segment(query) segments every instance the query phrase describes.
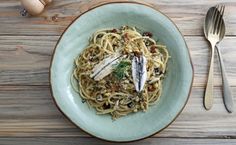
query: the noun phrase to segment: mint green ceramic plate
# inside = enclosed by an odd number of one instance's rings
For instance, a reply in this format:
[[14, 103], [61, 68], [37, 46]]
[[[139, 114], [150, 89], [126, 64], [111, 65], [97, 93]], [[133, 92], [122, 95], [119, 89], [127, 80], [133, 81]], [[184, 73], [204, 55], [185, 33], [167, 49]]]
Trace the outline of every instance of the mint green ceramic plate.
[[[189, 52], [184, 39], [177, 28], [170, 19], [158, 11], [146, 5], [135, 3], [110, 3], [108, 4], [102, 5], [88, 11], [76, 19], [67, 29], [58, 42], [53, 57], [50, 70], [50, 79], [53, 96], [57, 105], [64, 114], [76, 125], [86, 132], [101, 139], [118, 142], [131, 141], [145, 138], [160, 131], [169, 125], [178, 115], [180, 113], [187, 102], [191, 88], [193, 79], [193, 69]], [[109, 115], [97, 115], [94, 109], [88, 107], [86, 103], [82, 103], [79, 95], [73, 89], [70, 82], [70, 78], [72, 73], [74, 60], [88, 44], [89, 37], [98, 29], [104, 28], [119, 27], [123, 25], [135, 26], [144, 31], [149, 31], [154, 34], [154, 38], [158, 38], [162, 42], [167, 45], [171, 58], [168, 63], [168, 70], [164, 81], [163, 92], [158, 103], [150, 108], [146, 113], [142, 112], [135, 113], [118, 119], [114, 122]]]

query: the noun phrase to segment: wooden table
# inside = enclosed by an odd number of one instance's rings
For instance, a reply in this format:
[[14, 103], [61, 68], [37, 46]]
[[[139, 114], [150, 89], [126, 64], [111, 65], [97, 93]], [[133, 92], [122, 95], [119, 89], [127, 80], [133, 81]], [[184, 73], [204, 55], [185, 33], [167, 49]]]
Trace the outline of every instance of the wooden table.
[[[53, 102], [49, 87], [49, 66], [52, 53], [56, 43], [62, 33], [75, 17], [92, 7], [109, 0], [55, 0], [40, 17], [23, 17], [19, 15], [20, 7], [18, 0], [1, 0], [0, 3], [0, 144], [9, 145], [28, 145], [32, 144], [45, 145], [67, 145], [82, 144], [80, 145], [112, 144], [97, 139], [90, 136], [79, 129], [60, 113]], [[225, 19], [227, 28], [226, 37], [221, 43], [222, 51], [230, 85], [232, 86], [233, 95], [236, 95], [236, 0], [175, 0], [173, 3], [166, 0], [145, 0], [167, 15], [176, 23], [184, 35], [190, 50], [192, 59], [194, 64], [195, 74], [194, 83], [190, 98], [184, 110], [174, 123], [160, 133], [150, 138], [129, 144], [155, 144], [164, 145], [169, 144], [173, 145], [192, 144], [213, 144], [217, 145], [226, 144], [236, 144], [236, 113], [228, 114], [224, 107], [222, 99], [222, 85], [218, 59], [215, 59], [215, 73], [214, 106], [210, 111], [206, 111], [203, 106], [203, 98], [209, 64], [209, 46], [203, 35], [203, 21], [208, 8], [216, 4], [224, 2], [226, 6]]]

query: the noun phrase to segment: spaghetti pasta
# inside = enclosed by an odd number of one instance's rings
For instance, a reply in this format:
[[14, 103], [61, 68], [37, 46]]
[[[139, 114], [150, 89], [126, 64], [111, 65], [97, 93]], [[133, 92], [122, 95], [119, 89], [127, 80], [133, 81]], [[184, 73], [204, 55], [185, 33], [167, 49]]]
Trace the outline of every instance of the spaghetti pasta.
[[[75, 68], [72, 76], [77, 80], [75, 88], [83, 99], [89, 106], [93, 107], [97, 110], [97, 114], [111, 114], [112, 118], [115, 119], [133, 112], [146, 111], [150, 105], [155, 104], [160, 97], [162, 90], [162, 82], [165, 75], [167, 62], [170, 57], [165, 45], [158, 44], [152, 37], [152, 33], [148, 32], [141, 34], [135, 27], [123, 26], [118, 29], [104, 29], [96, 31], [92, 36], [88, 45], [85, 49], [75, 60]], [[132, 76], [132, 60], [135, 56], [139, 56], [142, 55], [146, 61], [146, 81], [140, 83], [145, 83], [143, 88], [140, 92], [135, 89], [134, 79]]]

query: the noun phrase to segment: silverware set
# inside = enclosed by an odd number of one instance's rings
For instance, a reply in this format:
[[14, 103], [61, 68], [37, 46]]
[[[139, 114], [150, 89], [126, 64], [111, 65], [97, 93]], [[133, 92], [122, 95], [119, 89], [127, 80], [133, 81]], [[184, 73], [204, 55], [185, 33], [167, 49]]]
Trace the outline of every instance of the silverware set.
[[227, 78], [226, 74], [223, 60], [220, 49], [218, 45], [225, 35], [225, 24], [223, 18], [225, 7], [224, 5], [218, 5], [210, 8], [207, 13], [205, 18], [204, 29], [204, 33], [206, 38], [209, 42], [211, 45], [211, 55], [210, 66], [207, 83], [205, 92], [204, 101], [204, 105], [206, 109], [206, 110], [210, 110], [212, 108], [213, 104], [213, 95], [214, 97], [213, 90], [213, 85], [214, 87], [213, 79], [214, 69], [213, 71], [214, 65], [214, 55], [215, 49], [217, 50], [219, 57], [221, 69], [223, 88], [223, 95], [224, 103], [226, 108], [229, 113], [232, 113], [234, 109], [233, 97], [230, 88]]

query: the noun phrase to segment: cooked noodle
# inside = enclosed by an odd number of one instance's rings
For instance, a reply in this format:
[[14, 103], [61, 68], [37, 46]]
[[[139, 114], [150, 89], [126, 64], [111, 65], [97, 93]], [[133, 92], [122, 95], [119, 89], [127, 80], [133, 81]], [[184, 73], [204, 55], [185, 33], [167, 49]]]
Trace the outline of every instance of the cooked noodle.
[[[85, 49], [75, 60], [75, 64], [76, 66], [73, 73], [74, 78], [77, 80], [77, 84], [76, 88], [85, 103], [86, 101], [88, 105], [95, 108], [98, 114], [111, 114], [113, 119], [115, 119], [133, 112], [141, 111], [146, 111], [148, 107], [158, 101], [162, 92], [162, 81], [165, 75], [167, 62], [169, 57], [169, 55], [165, 45], [158, 44], [152, 37], [152, 33], [148, 32], [141, 34], [133, 27], [123, 26], [118, 29], [105, 29], [96, 31], [92, 36], [88, 45]], [[123, 63], [125, 69], [118, 70], [118, 65], [109, 75], [98, 81], [91, 78], [92, 68], [100, 62], [109, 56], [116, 53], [120, 53], [126, 57], [119, 63]], [[147, 68], [147, 80], [143, 89], [141, 92], [137, 92], [133, 82], [131, 66], [132, 60], [135, 54], [141, 54], [145, 56], [147, 60], [146, 70]]]

